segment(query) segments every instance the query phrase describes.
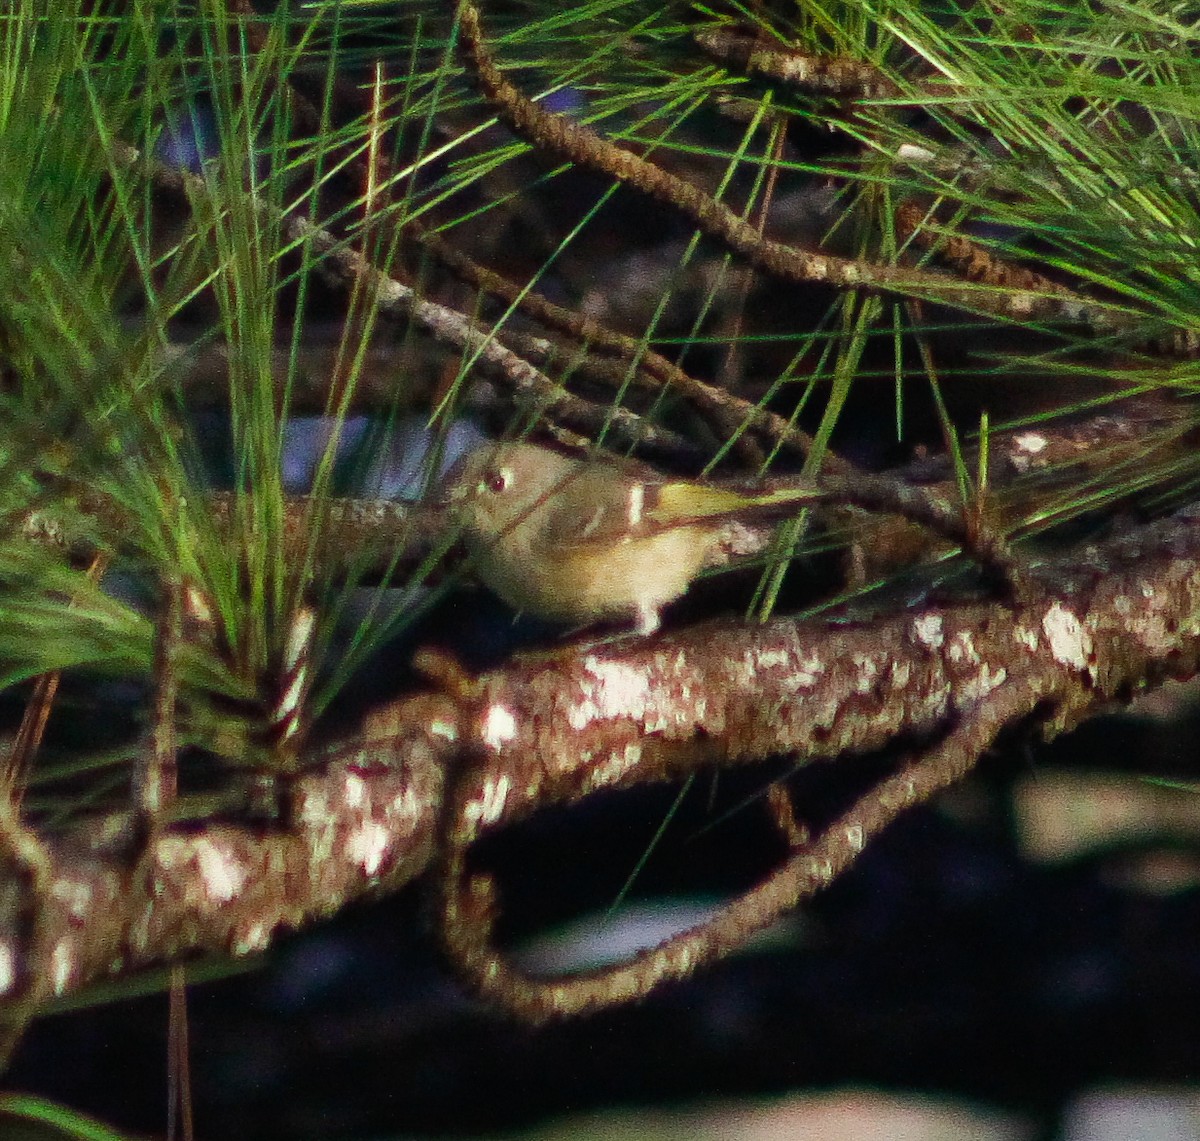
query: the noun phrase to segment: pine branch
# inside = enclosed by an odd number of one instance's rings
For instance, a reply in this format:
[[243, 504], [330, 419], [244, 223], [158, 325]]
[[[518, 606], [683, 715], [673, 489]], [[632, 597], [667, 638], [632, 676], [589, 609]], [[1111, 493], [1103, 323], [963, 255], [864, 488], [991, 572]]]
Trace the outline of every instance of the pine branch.
[[[166, 828], [131, 860], [135, 812], [111, 815], [38, 843], [44, 873], [0, 898], [0, 980], [11, 1004], [22, 999], [25, 979], [36, 978], [46, 994], [61, 997], [102, 978], [205, 953], [240, 956], [266, 948], [278, 932], [307, 925], [364, 895], [396, 890], [440, 859], [435, 883], [445, 944], [475, 987], [531, 1018], [561, 1015], [630, 996], [732, 951], [783, 909], [830, 882], [888, 821], [965, 773], [1002, 731], [1020, 728], [1050, 738], [1150, 684], [1195, 673], [1200, 655], [1200, 517], [1193, 511], [1133, 531], [1072, 558], [1045, 562], [1033, 572], [1037, 594], [1014, 606], [1000, 602], [934, 603], [860, 622], [777, 619], [761, 626], [717, 622], [654, 639], [572, 648], [470, 679], [448, 675], [443, 689], [378, 708], [356, 736], [301, 762], [312, 767], [294, 780], [286, 822], [270, 827], [211, 822]], [[547, 982], [523, 979], [489, 947], [491, 904], [498, 890], [486, 877], [465, 878], [465, 856], [477, 839], [543, 808], [577, 802], [598, 791], [682, 778], [703, 768], [747, 765], [789, 752], [809, 763], [872, 752], [901, 737], [922, 742], [909, 765], [867, 793], [853, 810], [706, 927], [603, 975]], [[42, 935], [28, 944], [21, 916], [36, 904]], [[2, 838], [13, 851], [24, 832], [5, 829]], [[444, 781], [456, 773], [445, 805]]]

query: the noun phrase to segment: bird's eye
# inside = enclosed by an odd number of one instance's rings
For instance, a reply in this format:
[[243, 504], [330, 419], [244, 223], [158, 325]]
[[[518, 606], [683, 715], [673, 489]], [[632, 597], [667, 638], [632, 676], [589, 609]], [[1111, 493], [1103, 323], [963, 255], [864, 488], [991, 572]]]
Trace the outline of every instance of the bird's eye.
[[499, 494], [507, 490], [511, 483], [511, 470], [506, 468], [495, 468], [486, 472], [481, 483], [481, 489], [494, 494]]

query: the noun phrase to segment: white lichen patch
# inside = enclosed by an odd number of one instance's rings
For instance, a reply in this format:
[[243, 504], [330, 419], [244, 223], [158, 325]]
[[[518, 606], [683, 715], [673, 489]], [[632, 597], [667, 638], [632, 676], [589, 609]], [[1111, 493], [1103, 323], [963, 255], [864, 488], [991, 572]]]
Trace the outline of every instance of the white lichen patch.
[[344, 781], [344, 794], [346, 806], [350, 808], [358, 808], [366, 801], [367, 785], [357, 774], [348, 773]]
[[912, 703], [912, 716], [914, 720], [919, 720], [940, 717], [950, 708], [954, 687], [949, 681], [934, 687], [922, 696], [918, 695]]
[[584, 661], [584, 671], [595, 680], [583, 684], [583, 696], [567, 712], [567, 719], [572, 728], [581, 729], [596, 720], [626, 717], [636, 720], [645, 715], [647, 698], [651, 688], [647, 671], [618, 662], [590, 656]]
[[865, 846], [865, 836], [864, 831], [861, 825], [852, 825], [846, 829], [846, 838], [849, 849], [855, 852], [861, 852]]
[[892, 790], [886, 791], [880, 794], [879, 801], [881, 806], [888, 809], [907, 806], [915, 801], [916, 794], [914, 781], [910, 778], [903, 781]]
[[1013, 439], [1013, 443], [1016, 448], [1032, 455], [1036, 455], [1043, 451], [1048, 445], [1048, 439], [1043, 435], [1036, 432], [1027, 432], [1016, 435]]
[[192, 843], [196, 863], [207, 896], [215, 902], [224, 903], [234, 899], [245, 885], [247, 878], [246, 870], [231, 852], [206, 837], [198, 837]]
[[1142, 616], [1135, 622], [1134, 628], [1140, 644], [1153, 654], [1162, 654], [1168, 652], [1179, 644], [1179, 631], [1169, 620], [1167, 614], [1157, 611]]
[[820, 884], [827, 884], [833, 880], [833, 868], [832, 863], [828, 858], [812, 859], [808, 865], [809, 874]]
[[1051, 654], [1059, 663], [1078, 669], [1086, 668], [1092, 649], [1092, 639], [1080, 623], [1076, 615], [1056, 600], [1045, 613], [1041, 623]]
[[316, 792], [311, 787], [302, 798], [298, 813], [299, 822], [306, 825], [315, 825], [328, 821], [330, 814], [328, 804], [324, 795]]
[[74, 965], [69, 940], [64, 937], [56, 943], [51, 955], [50, 971], [53, 993], [59, 997], [66, 993], [70, 983]]
[[392, 817], [409, 818], [416, 818], [419, 814], [421, 807], [421, 801], [415, 788], [408, 784], [391, 800], [388, 810]]
[[801, 659], [796, 652], [779, 649], [762, 650], [750, 649], [741, 655], [739, 659], [731, 659], [727, 688], [760, 688], [764, 671], [776, 671], [772, 686], [785, 693], [796, 693], [815, 688], [820, 682], [827, 668], [825, 660], [815, 653]]
[[910, 143], [902, 143], [897, 149], [896, 154], [897, 160], [916, 163], [927, 163], [933, 161], [936, 157], [934, 152], [923, 146]]
[[328, 800], [324, 794], [315, 794], [311, 791], [302, 799], [298, 815], [298, 821], [308, 832], [308, 843], [312, 860], [318, 863], [331, 858], [337, 838], [337, 820], [340, 813], [331, 812]]
[[982, 699], [1006, 681], [1008, 672], [1002, 667], [993, 669], [985, 663], [976, 675], [962, 683], [958, 689], [958, 699], [965, 705]]
[[73, 919], [78, 920], [85, 918], [92, 900], [92, 886], [87, 882], [61, 877], [52, 882], [50, 894], [65, 905]]
[[788, 666], [793, 656], [786, 651], [778, 649], [770, 650], [765, 649], [754, 652], [753, 657], [758, 671]]
[[[149, 942], [151, 925], [155, 917], [157, 908], [153, 898], [144, 905], [130, 923], [128, 940], [129, 944], [135, 951], [140, 952], [144, 951]], [[153, 896], [157, 898], [158, 893], [156, 889]]]
[[472, 800], [464, 807], [464, 817], [475, 827], [486, 827], [496, 822], [502, 816], [512, 785], [511, 779], [506, 773], [496, 778], [488, 778], [479, 797]]
[[255, 921], [243, 929], [235, 932], [229, 949], [234, 956], [244, 956], [265, 950], [269, 946], [271, 930], [267, 925], [259, 921]]
[[1048, 447], [1048, 439], [1043, 435], [1036, 432], [1026, 432], [1013, 437], [1012, 441], [1013, 449], [1010, 455], [1010, 462], [1015, 471], [1022, 474], [1032, 467], [1036, 457]]
[[0, 996], [7, 995], [14, 987], [16, 980], [16, 950], [8, 940], [0, 941]]
[[680, 688], [680, 699], [683, 704], [692, 706], [697, 721], [703, 721], [708, 709], [708, 702], [705, 696], [697, 694], [691, 685], [685, 683]]
[[907, 662], [893, 662], [890, 667], [890, 678], [892, 686], [898, 689], [902, 689], [906, 687], [910, 681], [912, 672], [911, 665]]
[[793, 688], [814, 688], [821, 679], [825, 672], [825, 661], [817, 655], [812, 655], [802, 661], [798, 662], [792, 672]]
[[748, 70], [755, 71], [762, 70], [770, 73], [778, 73], [782, 80], [798, 85], [804, 85], [810, 80], [816, 69], [815, 61], [802, 55], [782, 56], [776, 52], [768, 50], [756, 50], [751, 53]]
[[434, 719], [429, 723], [428, 727], [430, 734], [434, 736], [450, 742], [456, 741], [458, 736], [457, 726], [452, 722], [446, 720]]
[[876, 659], [868, 655], [857, 654], [852, 657], [855, 675], [854, 690], [862, 695], [873, 691], [879, 672], [879, 664]]
[[356, 864], [361, 867], [367, 877], [376, 875], [382, 865], [383, 859], [388, 849], [391, 835], [387, 828], [375, 821], [365, 821], [350, 834], [346, 841], [346, 854]]
[[972, 634], [968, 631], [962, 631], [954, 637], [948, 651], [949, 660], [956, 664], [966, 663], [978, 664], [981, 660], [975, 646]]
[[1037, 631], [1023, 624], [1018, 624], [1013, 629], [1012, 635], [1014, 641], [1032, 651], [1036, 650], [1039, 644], [1039, 637]]
[[501, 704], [494, 704], [488, 708], [483, 716], [480, 728], [480, 735], [485, 745], [494, 750], [498, 749], [516, 736], [516, 721], [511, 711]]
[[636, 743], [627, 743], [621, 751], [614, 751], [604, 760], [592, 766], [589, 773], [589, 785], [594, 788], [603, 788], [614, 783], [639, 762], [642, 756], [642, 747]]
[[914, 619], [911, 629], [913, 638], [916, 642], [934, 650], [940, 649], [944, 641], [944, 628], [942, 616], [935, 614], [924, 614]]

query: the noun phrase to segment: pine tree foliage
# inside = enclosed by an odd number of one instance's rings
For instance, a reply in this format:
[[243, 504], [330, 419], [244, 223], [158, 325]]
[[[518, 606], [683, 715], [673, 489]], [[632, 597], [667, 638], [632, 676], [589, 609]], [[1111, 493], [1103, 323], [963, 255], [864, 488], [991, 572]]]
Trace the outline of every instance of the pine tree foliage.
[[[536, 1020], [631, 996], [720, 953], [824, 881], [811, 867], [711, 930], [705, 946], [675, 947], [629, 985], [538, 986], [507, 974], [487, 947], [496, 886], [468, 876], [465, 852], [492, 825], [618, 780], [685, 779], [699, 764], [877, 749], [895, 735], [930, 734], [922, 796], [957, 778], [1006, 726], [1038, 713], [1048, 734], [1082, 719], [1097, 701], [1191, 669], [1195, 622], [1185, 589], [1154, 646], [1136, 632], [1098, 668], [1101, 621], [1055, 597], [1045, 564], [1116, 536], [1113, 520], [1157, 527], [1193, 495], [1199, 345], [1200, 27], [1187, 5], [1099, 0], [1084, 5], [960, 0], [661, 5], [650, 0], [446, 5], [425, 0], [137, 4], [17, 1], [0, 18], [0, 691], [8, 736], [0, 976], [15, 1022], [110, 971], [108, 933], [56, 960], [52, 885], [82, 866], [63, 846], [103, 819], [113, 835], [87, 849], [86, 876], [113, 876], [230, 813], [262, 823], [262, 776], [270, 778], [267, 841], [239, 832], [224, 855], [246, 886], [273, 860], [345, 868], [237, 898], [227, 915], [164, 925], [136, 951], [113, 935], [131, 969], [201, 951], [239, 955], [366, 892], [390, 891], [436, 862], [444, 944], [479, 988]], [[383, 646], [412, 629], [462, 577], [438, 508], [380, 504], [380, 460], [423, 425], [429, 454], [413, 485], [426, 494], [464, 419], [492, 433], [633, 455], [666, 474], [822, 479], [830, 502], [757, 545], [757, 588], [741, 576], [713, 612], [808, 618], [842, 606], [905, 654], [905, 606], [916, 596], [946, 628], [1034, 630], [1092, 697], [1030, 664], [1049, 700], [1028, 692], [987, 705], [1005, 679], [949, 676], [958, 704], [925, 723], [915, 695], [843, 674], [821, 737], [781, 713], [762, 739], [750, 705], [715, 727], [697, 703], [670, 715], [712, 746], [703, 754], [649, 716], [607, 769], [596, 698], [565, 740], [536, 738], [548, 773], [526, 774], [505, 743], [548, 728], [586, 655], [541, 674], [522, 662], [478, 678], [447, 653], [421, 652], [390, 701], [357, 720], [339, 716]], [[347, 774], [420, 767], [423, 802], [401, 844], [362, 829], [381, 800], [347, 797]], [[674, 693], [653, 650], [627, 641], [608, 668]], [[778, 629], [765, 622], [753, 678], [764, 708], [788, 689], [769, 675]], [[473, 733], [500, 757], [448, 787]], [[286, 477], [301, 433], [319, 439], [301, 494]], [[348, 844], [332, 856], [312, 824], [319, 800]], [[933, 583], [984, 611], [934, 613]], [[858, 851], [817, 849], [805, 857], [838, 871]], [[729, 663], [702, 675], [709, 693], [724, 692]], [[848, 709], [855, 690], [877, 694], [878, 710]], [[840, 635], [826, 628], [818, 652], [836, 655]], [[859, 837], [891, 819], [864, 811]]]

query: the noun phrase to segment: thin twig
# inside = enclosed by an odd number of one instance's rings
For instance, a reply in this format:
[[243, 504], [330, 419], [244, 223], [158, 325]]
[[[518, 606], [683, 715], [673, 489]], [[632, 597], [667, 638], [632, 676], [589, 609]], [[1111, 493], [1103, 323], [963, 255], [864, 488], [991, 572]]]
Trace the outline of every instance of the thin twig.
[[683, 452], [689, 450], [688, 441], [674, 433], [654, 426], [625, 408], [595, 405], [572, 394], [508, 348], [457, 310], [417, 295], [417, 290], [375, 268], [360, 252], [337, 239], [304, 217], [292, 215], [284, 223], [291, 237], [306, 241], [348, 280], [361, 280], [374, 287], [380, 310], [391, 316], [404, 316], [439, 341], [464, 351], [469, 361], [534, 405], [542, 414], [563, 417], [578, 426], [595, 431], [606, 425], [619, 440], [630, 444]]
[[493, 929], [498, 907], [495, 881], [487, 875], [467, 875], [464, 847], [450, 847], [439, 879], [440, 935], [452, 962], [479, 994], [530, 1023], [583, 1014], [619, 1003], [639, 999], [664, 983], [683, 978], [744, 946], [750, 938], [826, 886], [853, 864], [869, 842], [899, 815], [961, 779], [1004, 728], [1031, 712], [1046, 693], [1028, 685], [1027, 680], [1006, 694], [994, 693], [976, 705], [946, 737], [893, 775], [875, 785], [812, 842], [801, 846], [763, 881], [728, 904], [714, 918], [614, 966], [564, 977], [535, 977], [518, 970], [493, 947]]
[[756, 267], [792, 284], [826, 284], [843, 288], [883, 290], [1026, 323], [1032, 320], [1094, 325], [1109, 311], [1136, 319], [1127, 309], [1050, 294], [975, 286], [944, 275], [902, 266], [878, 264], [827, 254], [761, 237], [753, 225], [693, 184], [608, 141], [565, 116], [547, 112], [525, 97], [505, 79], [484, 43], [478, 7], [469, 0], [459, 0], [460, 41], [473, 74], [500, 119], [518, 135], [589, 170], [601, 172], [658, 201], [664, 202], [692, 221], [704, 234]]

